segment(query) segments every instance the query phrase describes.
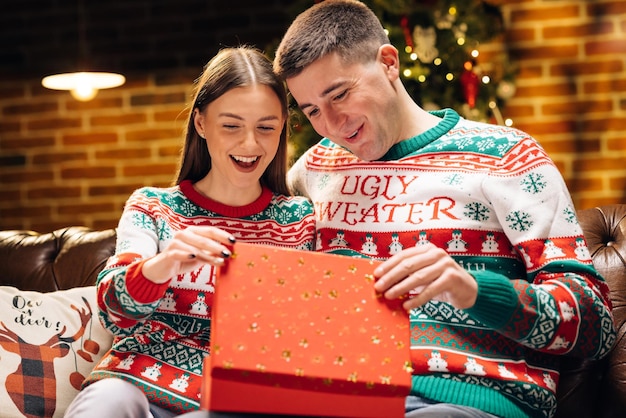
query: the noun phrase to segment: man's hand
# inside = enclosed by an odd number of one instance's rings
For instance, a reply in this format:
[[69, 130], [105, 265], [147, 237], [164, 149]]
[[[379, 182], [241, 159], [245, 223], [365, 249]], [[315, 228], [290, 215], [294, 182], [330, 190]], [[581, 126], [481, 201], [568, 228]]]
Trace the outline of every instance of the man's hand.
[[443, 250], [430, 244], [408, 248], [393, 256], [377, 267], [373, 272], [377, 280], [374, 286], [377, 291], [383, 293], [387, 299], [408, 298], [402, 305], [407, 311], [423, 305], [431, 300], [447, 302], [459, 309], [465, 309], [473, 306], [477, 297], [478, 287], [475, 279]]

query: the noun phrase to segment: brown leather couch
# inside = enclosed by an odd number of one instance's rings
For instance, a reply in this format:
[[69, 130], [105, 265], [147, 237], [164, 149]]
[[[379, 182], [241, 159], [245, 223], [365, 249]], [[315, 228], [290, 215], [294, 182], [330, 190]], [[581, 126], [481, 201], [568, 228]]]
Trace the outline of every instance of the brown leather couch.
[[[617, 342], [611, 354], [604, 359], [596, 362], [565, 359], [560, 380], [557, 417], [580, 418], [622, 418], [626, 416], [626, 204], [606, 206], [578, 211], [579, 220], [583, 228], [596, 267], [606, 279], [611, 289], [615, 325], [617, 330]], [[68, 227], [51, 233], [41, 234], [29, 231], [0, 231], [0, 286], [9, 285], [25, 290], [51, 291], [94, 284], [98, 272], [102, 269], [107, 258], [114, 252], [115, 230], [94, 231], [79, 227]]]

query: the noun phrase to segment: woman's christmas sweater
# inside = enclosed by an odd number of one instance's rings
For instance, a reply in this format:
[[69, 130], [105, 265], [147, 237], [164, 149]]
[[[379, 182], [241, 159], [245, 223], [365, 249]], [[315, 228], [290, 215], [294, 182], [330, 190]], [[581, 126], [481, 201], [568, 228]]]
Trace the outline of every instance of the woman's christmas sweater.
[[520, 130], [468, 121], [451, 110], [432, 112], [442, 119], [435, 128], [397, 144], [380, 161], [366, 162], [325, 138], [303, 155], [290, 170], [290, 183], [294, 190], [312, 199], [316, 214], [316, 250], [341, 254], [386, 259], [405, 248], [430, 243], [444, 249], [477, 280], [478, 298], [471, 309], [459, 310], [446, 303], [432, 301], [410, 313], [413, 372], [412, 393], [432, 400], [472, 406], [502, 417], [551, 417], [555, 411], [560, 355], [600, 359], [610, 350], [615, 337], [606, 284], [594, 268], [568, 191], [558, 170], [537, 142]]
[[114, 335], [113, 346], [84, 382], [85, 386], [102, 378], [117, 377], [131, 382], [143, 390], [151, 403], [179, 413], [199, 408], [203, 358], [208, 355], [211, 324], [211, 308], [216, 279], [216, 269], [207, 263], [196, 271], [180, 275], [163, 284], [156, 284], [146, 279], [141, 272], [144, 261], [166, 248], [175, 232], [193, 225], [214, 226], [228, 231], [240, 242], [248, 242], [307, 250], [313, 250], [315, 229], [312, 205], [308, 199], [275, 194], [264, 188], [261, 196], [253, 203], [240, 207], [230, 207], [211, 200], [197, 193], [189, 181], [184, 181], [178, 186], [170, 188], [143, 188], [134, 192], [127, 201], [117, 229], [116, 251], [98, 277], [97, 285], [100, 320]]

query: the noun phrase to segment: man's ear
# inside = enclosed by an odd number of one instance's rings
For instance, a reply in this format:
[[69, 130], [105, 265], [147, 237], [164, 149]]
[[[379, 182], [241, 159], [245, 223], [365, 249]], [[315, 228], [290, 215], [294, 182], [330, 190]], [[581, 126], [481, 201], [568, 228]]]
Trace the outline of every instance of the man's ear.
[[379, 48], [378, 53], [378, 58], [379, 62], [383, 65], [384, 70], [389, 78], [389, 79], [393, 81], [399, 77], [400, 65], [398, 50], [394, 46], [390, 44], [384, 44]]

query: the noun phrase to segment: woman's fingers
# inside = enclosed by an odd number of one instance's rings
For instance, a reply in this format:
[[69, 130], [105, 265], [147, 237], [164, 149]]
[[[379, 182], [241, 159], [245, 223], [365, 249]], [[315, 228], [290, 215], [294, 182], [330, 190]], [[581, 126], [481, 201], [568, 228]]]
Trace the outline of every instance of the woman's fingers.
[[229, 257], [232, 253], [231, 247], [235, 240], [231, 234], [218, 228], [210, 227], [190, 227], [176, 233], [171, 245], [183, 250], [186, 252], [186, 257], [191, 260], [197, 259], [209, 262], [219, 261]]
[[234, 236], [228, 232], [216, 227], [197, 226], [193, 226], [188, 228], [184, 230], [203, 237], [211, 239], [225, 245], [230, 245], [234, 244], [236, 240]]

